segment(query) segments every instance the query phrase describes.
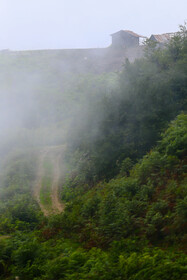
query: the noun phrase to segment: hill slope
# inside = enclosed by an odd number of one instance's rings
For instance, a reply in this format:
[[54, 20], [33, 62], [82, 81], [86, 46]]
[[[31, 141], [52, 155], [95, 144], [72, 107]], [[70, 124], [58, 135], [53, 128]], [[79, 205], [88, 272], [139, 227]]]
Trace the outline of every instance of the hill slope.
[[0, 146], [1, 163], [0, 194], [0, 279], [10, 280], [16, 277], [25, 280], [71, 280], [75, 279], [132, 280], [140, 279], [147, 280], [186, 280], [186, 226], [187, 210], [186, 199], [187, 195], [186, 166], [187, 122], [186, 108], [187, 78], [187, 29], [183, 27], [181, 35], [174, 37], [166, 48], [160, 49], [155, 46], [147, 44], [145, 57], [131, 64], [127, 61], [123, 71], [119, 74], [113, 73], [101, 75], [63, 74], [60, 67], [44, 59], [34, 61], [24, 57], [20, 61], [15, 58], [0, 60], [0, 94], [2, 98], [0, 125], [1, 129]]
[[[9, 204], [8, 215], [12, 217], [11, 226], [18, 230], [15, 235], [11, 233], [11, 228], [7, 231], [13, 236], [9, 238], [1, 238], [0, 242], [1, 250], [0, 261], [3, 280], [10, 271], [12, 275], [19, 275], [21, 279], [48, 279], [52, 280], [61, 279], [140, 279], [185, 279], [186, 272], [186, 257], [182, 251], [187, 250], [184, 246], [186, 239], [186, 199], [187, 195], [186, 170], [187, 115], [180, 115], [170, 126], [159, 145], [130, 170], [124, 166], [123, 172], [127, 172], [125, 177], [121, 175], [107, 183], [99, 184], [90, 190], [85, 187], [82, 194], [77, 193], [77, 188], [63, 189], [63, 196], [74, 193], [74, 197], [67, 204], [63, 214], [51, 217], [40, 224], [40, 229], [33, 232], [33, 226], [37, 221], [36, 212], [28, 212], [31, 207], [26, 200], [27, 205], [23, 212], [21, 200], [14, 200], [13, 205]], [[5, 217], [8, 213], [4, 213], [4, 217], [1, 221], [1, 230], [7, 233]]]
[[34, 189], [34, 195], [41, 209], [45, 216], [47, 216], [51, 214], [55, 214], [63, 212], [64, 208], [63, 204], [59, 199], [59, 184], [60, 176], [65, 173], [65, 170], [60, 169], [60, 159], [64, 151], [64, 146], [47, 147], [42, 150], [39, 159], [39, 164], [37, 174], [38, 172], [37, 178]]

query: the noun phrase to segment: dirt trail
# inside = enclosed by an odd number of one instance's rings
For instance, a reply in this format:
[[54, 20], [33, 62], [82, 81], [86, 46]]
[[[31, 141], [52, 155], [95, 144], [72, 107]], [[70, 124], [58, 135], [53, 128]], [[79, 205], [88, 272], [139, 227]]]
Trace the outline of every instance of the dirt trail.
[[64, 208], [64, 204], [63, 204], [59, 201], [58, 192], [58, 184], [60, 176], [60, 159], [61, 155], [59, 154], [53, 161], [53, 166], [54, 170], [53, 177], [52, 189], [52, 193], [51, 198], [52, 196], [52, 205], [53, 211], [54, 213], [59, 212], [63, 212]]
[[[37, 178], [35, 184], [34, 191], [34, 195], [41, 209], [45, 216], [51, 215], [52, 214], [56, 214], [60, 213], [64, 211], [65, 205], [61, 202], [60, 202], [58, 194], [59, 185], [58, 185], [61, 174], [64, 171], [60, 169], [60, 161], [62, 154], [64, 150], [64, 146], [56, 146], [52, 147], [47, 147], [43, 149], [40, 153], [39, 159], [38, 172]], [[42, 180], [45, 175], [44, 165], [44, 161], [49, 158], [53, 166], [53, 171], [51, 189], [51, 198], [52, 204], [51, 209], [48, 208], [40, 202], [40, 194], [42, 186]]]

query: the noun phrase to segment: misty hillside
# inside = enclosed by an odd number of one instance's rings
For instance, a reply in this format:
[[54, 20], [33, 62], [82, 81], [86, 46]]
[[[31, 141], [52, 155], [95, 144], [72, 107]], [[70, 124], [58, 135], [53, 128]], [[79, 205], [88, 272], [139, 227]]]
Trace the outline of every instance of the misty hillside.
[[2, 54], [0, 57], [0, 78], [1, 82], [0, 87], [1, 101], [1, 116], [0, 125], [2, 134], [1, 141], [5, 141], [6, 145], [18, 142], [11, 139], [18, 134], [21, 148], [24, 145], [31, 146], [61, 143], [63, 141], [66, 130], [69, 121], [78, 111], [82, 110], [81, 106], [88, 101], [86, 97], [89, 95], [100, 95], [102, 91], [109, 92], [116, 87], [117, 81], [117, 77], [115, 73], [102, 74], [102, 75], [88, 73], [82, 74], [68, 71], [64, 72], [63, 67], [61, 67], [61, 61], [54, 58], [48, 59], [48, 56], [15, 56]]
[[[144, 48], [144, 56], [132, 62], [126, 61], [121, 71], [97, 71], [98, 64], [91, 60], [86, 71], [78, 71], [60, 60], [58, 55], [13, 55], [9, 53], [0, 53], [0, 156], [0, 279], [41, 280], [82, 279], [125, 280], [186, 280], [187, 202], [186, 158], [187, 134], [186, 98], [187, 94], [187, 36], [186, 27], [182, 26], [179, 33], [163, 48], [148, 40]], [[106, 55], [102, 59], [109, 65]]]

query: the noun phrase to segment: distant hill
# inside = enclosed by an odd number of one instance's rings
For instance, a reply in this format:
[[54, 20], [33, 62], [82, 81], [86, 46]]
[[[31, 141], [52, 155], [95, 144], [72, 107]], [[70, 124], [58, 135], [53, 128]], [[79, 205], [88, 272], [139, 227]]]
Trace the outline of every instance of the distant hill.
[[125, 49], [121, 48], [115, 48], [111, 47], [106, 48], [76, 49], [47, 50], [13, 51], [4, 51], [0, 52], [0, 55], [20, 58], [18, 57], [27, 57], [34, 60], [44, 58], [58, 65], [60, 65], [62, 72], [85, 73], [99, 73], [119, 71], [121, 70], [123, 65], [127, 58], [131, 63], [137, 58], [143, 57], [143, 46], [134, 47]]

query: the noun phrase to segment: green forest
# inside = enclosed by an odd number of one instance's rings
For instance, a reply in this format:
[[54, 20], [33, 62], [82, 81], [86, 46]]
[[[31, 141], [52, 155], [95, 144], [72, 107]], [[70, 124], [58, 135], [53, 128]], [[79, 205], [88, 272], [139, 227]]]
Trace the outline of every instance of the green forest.
[[[130, 63], [127, 59], [121, 72], [95, 73], [82, 73], [61, 68], [59, 54], [49, 55], [18, 56], [7, 53], [0, 53], [0, 96], [2, 101], [0, 128], [0, 280], [87, 280], [185, 280], [187, 276], [187, 147], [187, 35], [186, 26], [181, 26], [179, 31], [164, 48], [148, 40], [144, 48], [144, 56]], [[57, 203], [52, 192], [57, 194], [61, 205], [54, 209]], [[53, 176], [60, 179], [58, 191]], [[38, 194], [36, 188], [41, 185]]]

